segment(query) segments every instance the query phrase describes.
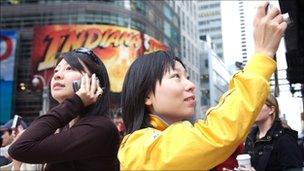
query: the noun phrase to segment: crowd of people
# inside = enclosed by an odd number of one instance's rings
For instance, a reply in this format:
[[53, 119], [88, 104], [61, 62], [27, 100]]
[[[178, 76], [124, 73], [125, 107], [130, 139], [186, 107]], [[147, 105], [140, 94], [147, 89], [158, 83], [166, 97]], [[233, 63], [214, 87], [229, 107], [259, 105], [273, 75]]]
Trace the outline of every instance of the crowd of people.
[[23, 121], [21, 121], [17, 128], [13, 129], [12, 130], [13, 124], [13, 119], [10, 120], [0, 127], [1, 135], [1, 146], [0, 151], [1, 149], [0, 156], [0, 166], [3, 166], [8, 164], [12, 162], [13, 159], [12, 159], [8, 153], [8, 149], [14, 140], [15, 137], [21, 132], [25, 129], [27, 128], [27, 124]]
[[[80, 48], [60, 54], [50, 83], [51, 95], [59, 104], [43, 115], [34, 120], [27, 128], [23, 123], [16, 129], [11, 129], [10, 122], [1, 127], [2, 137], [2, 146], [9, 153], [1, 153], [1, 170], [26, 170], [29, 166], [33, 170], [108, 170], [245, 170], [284, 170], [289, 169], [302, 170], [303, 164], [303, 157], [297, 142], [297, 133], [279, 120], [279, 107], [275, 98], [269, 92], [269, 80], [276, 67], [276, 63], [273, 59], [285, 30], [288, 26], [279, 10], [275, 8], [266, 13], [268, 2], [258, 7], [254, 22], [254, 53], [242, 71], [235, 73], [229, 84], [229, 89], [221, 98], [218, 105], [209, 109], [205, 120], [198, 119], [193, 124], [186, 120], [194, 114], [196, 101], [195, 96], [196, 87], [190, 80], [184, 63], [174, 53], [167, 51], [158, 51], [138, 57], [131, 65], [125, 77], [121, 96], [121, 114], [117, 114], [113, 121], [109, 113], [109, 101], [110, 85], [107, 71], [103, 63], [90, 49]], [[239, 167], [236, 160], [236, 155], [246, 153], [251, 156], [251, 168]]]

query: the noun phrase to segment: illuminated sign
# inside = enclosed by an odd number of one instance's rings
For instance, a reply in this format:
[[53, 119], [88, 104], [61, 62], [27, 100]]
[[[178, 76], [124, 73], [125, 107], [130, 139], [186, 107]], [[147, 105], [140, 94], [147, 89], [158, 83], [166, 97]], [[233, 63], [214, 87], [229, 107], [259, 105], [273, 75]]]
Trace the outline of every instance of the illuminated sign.
[[41, 26], [35, 27], [34, 32], [32, 56], [33, 72], [35, 74], [41, 74], [49, 81], [52, 73], [51, 71], [57, 62], [56, 55], [58, 53], [66, 52], [80, 47], [84, 47], [92, 49], [105, 65], [108, 71], [110, 79], [111, 89], [112, 92], [120, 92], [122, 87], [124, 77], [129, 67], [136, 57], [141, 55], [159, 50], [165, 50], [168, 48], [155, 39], [136, 30], [122, 27], [106, 25], [51, 25], [47, 26]]
[[13, 95], [14, 79], [14, 73], [15, 57], [16, 45], [18, 34], [16, 31], [10, 30], [0, 30], [0, 77], [0, 123], [4, 123], [9, 120], [12, 115], [12, 99]]

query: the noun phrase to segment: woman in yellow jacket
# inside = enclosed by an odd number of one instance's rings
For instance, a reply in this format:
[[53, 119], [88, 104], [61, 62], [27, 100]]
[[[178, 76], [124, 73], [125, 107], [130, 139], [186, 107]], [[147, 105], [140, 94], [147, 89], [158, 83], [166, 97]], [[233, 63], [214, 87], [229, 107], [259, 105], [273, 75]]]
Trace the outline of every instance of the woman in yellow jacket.
[[274, 9], [266, 15], [265, 10], [267, 3], [259, 7], [254, 21], [255, 29], [254, 33], [255, 45], [255, 53], [243, 70], [234, 75], [229, 86], [229, 91], [224, 94], [217, 106], [208, 110], [206, 120], [199, 120], [193, 125], [184, 119], [191, 117], [194, 113], [195, 105], [195, 86], [189, 79], [184, 65], [179, 58], [168, 52], [160, 51], [145, 55], [136, 59], [129, 69], [124, 82], [122, 93], [122, 108], [123, 118], [126, 126], [127, 134], [122, 141], [118, 155], [121, 165], [121, 170], [207, 170], [221, 163], [233, 153], [239, 144], [243, 142], [256, 117], [264, 103], [269, 91], [268, 81], [276, 67], [276, 63], [272, 58], [277, 50], [280, 40], [287, 25], [284, 21], [278, 9]]

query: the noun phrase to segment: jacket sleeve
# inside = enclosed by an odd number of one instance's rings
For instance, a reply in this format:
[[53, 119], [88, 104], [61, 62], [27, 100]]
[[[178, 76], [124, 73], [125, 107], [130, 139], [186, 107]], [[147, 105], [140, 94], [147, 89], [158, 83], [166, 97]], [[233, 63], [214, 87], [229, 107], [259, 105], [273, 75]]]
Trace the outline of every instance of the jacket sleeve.
[[285, 135], [281, 136], [279, 140], [277, 145], [278, 147], [278, 152], [277, 156], [280, 164], [281, 166], [284, 170], [288, 169], [297, 168], [302, 168], [303, 166], [303, 161], [301, 151], [299, 147], [298, 146], [297, 141], [295, 138], [288, 134], [283, 134]]
[[79, 159], [84, 159], [96, 155], [100, 156], [101, 154], [106, 155], [102, 148], [106, 148], [109, 144], [109, 140], [111, 137], [106, 135], [116, 135], [110, 132], [115, 130], [114, 126], [111, 126], [110, 121], [101, 123], [98, 119], [94, 122], [79, 122], [69, 129], [59, 133], [55, 133], [56, 130], [68, 124], [71, 120], [77, 116], [76, 114], [80, 114], [84, 107], [80, 99], [76, 94], [71, 98], [67, 99], [62, 103], [52, 109], [46, 114], [36, 119], [26, 130], [15, 143], [13, 143], [9, 149], [9, 153], [11, 157], [17, 160], [28, 163], [41, 163], [60, 162]]
[[206, 120], [199, 120], [193, 125], [188, 122], [179, 122], [171, 125], [162, 132], [151, 128], [147, 128], [145, 133], [141, 130], [135, 132], [130, 135], [126, 136], [121, 145], [118, 157], [121, 163], [121, 170], [163, 170], [177, 169], [186, 170], [207, 170], [212, 168], [227, 159], [244, 140], [247, 133], [254, 122], [256, 117], [265, 101], [269, 91], [268, 81], [275, 69], [276, 65], [274, 61], [269, 57], [262, 54], [255, 54], [250, 60], [243, 70], [234, 75], [230, 83], [228, 92], [225, 93], [217, 106], [208, 110]]

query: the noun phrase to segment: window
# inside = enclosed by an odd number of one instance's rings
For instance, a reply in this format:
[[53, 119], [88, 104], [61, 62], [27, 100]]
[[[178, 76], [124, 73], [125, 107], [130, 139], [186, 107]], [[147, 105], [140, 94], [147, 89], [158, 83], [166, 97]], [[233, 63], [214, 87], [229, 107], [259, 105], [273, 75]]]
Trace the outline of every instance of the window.
[[206, 68], [210, 67], [209, 66], [208, 63], [208, 59], [205, 59], [204, 62]]
[[209, 12], [202, 13], [201, 16], [206, 17], [213, 16], [220, 15], [220, 12], [218, 11], [207, 11]]
[[181, 15], [182, 13], [181, 18], [182, 24], [181, 24], [184, 31], [185, 29], [185, 15], [183, 11], [181, 11]]
[[199, 21], [198, 24], [200, 25], [204, 25], [208, 22], [206, 21]]
[[163, 8], [164, 15], [170, 20], [172, 20], [172, 16], [173, 16], [171, 9], [168, 7], [166, 6], [168, 5], [164, 5]]
[[222, 44], [220, 43], [221, 44], [216, 44], [217, 49], [221, 49], [222, 48]]

